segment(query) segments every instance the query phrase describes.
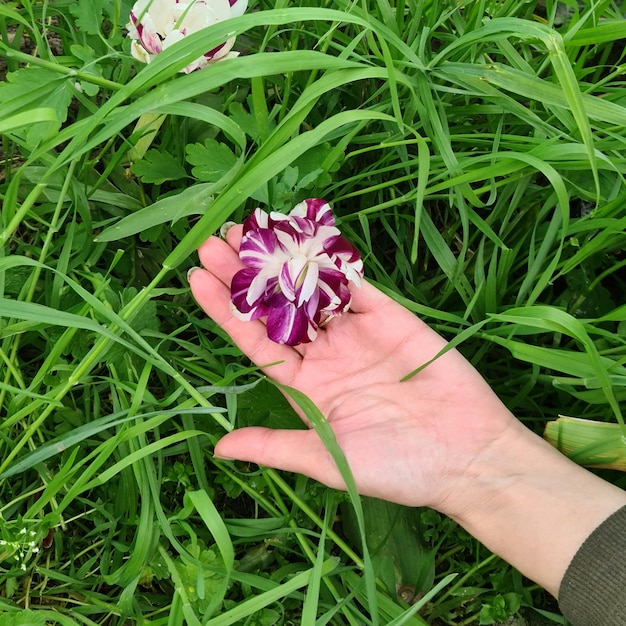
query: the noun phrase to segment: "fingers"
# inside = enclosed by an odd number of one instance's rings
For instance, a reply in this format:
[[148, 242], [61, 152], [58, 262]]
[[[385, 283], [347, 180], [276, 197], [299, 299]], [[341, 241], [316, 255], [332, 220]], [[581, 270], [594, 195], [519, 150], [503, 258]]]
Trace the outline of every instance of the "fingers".
[[352, 296], [350, 310], [356, 313], [366, 313], [377, 309], [382, 306], [386, 306], [391, 299], [363, 278], [360, 288], [351, 283], [349, 285]]
[[227, 231], [226, 240], [233, 249], [238, 252], [242, 236], [243, 230], [243, 224], [236, 224]]
[[277, 430], [258, 427], [245, 427], [224, 435], [216, 445], [214, 452], [215, 457], [222, 459], [235, 459], [287, 471], [303, 474], [336, 489], [345, 489], [344, 483], [334, 462], [314, 430]]
[[[208, 270], [218, 278], [229, 288], [234, 274], [245, 267], [239, 258], [238, 254], [234, 248], [225, 241], [216, 237], [211, 237], [200, 246], [198, 253], [202, 266]], [[235, 238], [234, 242], [238, 246], [238, 242]]]
[[[230, 301], [230, 283], [235, 272], [244, 267], [235, 251], [228, 243], [212, 236], [199, 249], [200, 260], [206, 269], [196, 269], [189, 275], [189, 282], [193, 295], [206, 314], [224, 329], [243, 352], [256, 364], [260, 366], [277, 363], [265, 368], [266, 373], [282, 384], [290, 384], [301, 360], [300, 354], [291, 347], [275, 343], [268, 339], [265, 325], [259, 320], [245, 322], [233, 317]], [[237, 245], [241, 235], [235, 232], [231, 239]]]
[[301, 360], [300, 355], [290, 347], [272, 342], [268, 337], [265, 325], [258, 320], [245, 322], [233, 317], [230, 302], [230, 288], [225, 285], [221, 278], [211, 271], [201, 269], [197, 269], [189, 275], [189, 281], [193, 295], [206, 314], [224, 329], [242, 351], [257, 365], [264, 367], [264, 371], [274, 379], [284, 384], [290, 384]]

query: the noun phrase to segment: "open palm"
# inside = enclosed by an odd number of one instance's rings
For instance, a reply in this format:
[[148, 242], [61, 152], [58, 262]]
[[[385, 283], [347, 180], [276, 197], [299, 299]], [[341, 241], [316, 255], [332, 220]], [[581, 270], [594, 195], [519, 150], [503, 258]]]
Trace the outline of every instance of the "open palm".
[[[425, 505], [453, 514], [460, 500], [456, 493], [472, 475], [481, 472], [476, 460], [487, 452], [493, 443], [523, 427], [511, 415], [472, 366], [457, 352], [451, 349], [404, 383], [401, 379], [439, 353], [447, 342], [410, 312], [366, 282], [360, 289], [354, 287], [351, 312], [332, 319], [312, 343], [291, 347], [269, 341], [262, 321], [243, 322], [231, 316], [229, 282], [242, 265], [236, 252], [242, 235], [240, 225], [228, 231], [227, 243], [213, 236], [199, 248], [199, 256], [204, 269], [191, 272], [190, 283], [195, 297], [207, 314], [224, 328], [243, 352], [277, 382], [296, 388], [308, 396], [327, 418], [349, 463], [361, 493], [409, 505]], [[339, 489], [344, 484], [333, 460], [313, 430], [275, 430], [250, 426], [225, 435], [216, 446], [215, 455], [302, 473]]]

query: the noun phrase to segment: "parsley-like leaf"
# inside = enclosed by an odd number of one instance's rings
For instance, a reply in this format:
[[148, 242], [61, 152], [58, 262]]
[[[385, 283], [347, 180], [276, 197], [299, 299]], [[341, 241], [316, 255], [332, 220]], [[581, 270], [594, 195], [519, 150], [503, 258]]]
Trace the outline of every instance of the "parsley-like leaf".
[[79, 29], [85, 33], [91, 35], [99, 35], [103, 20], [103, 13], [104, 0], [91, 0], [88, 2], [76, 2], [69, 5], [69, 10], [76, 19], [76, 24]]
[[168, 153], [159, 151], [155, 149], [152, 149], [147, 151], [143, 158], [132, 165], [131, 171], [145, 183], [161, 184], [166, 181], [175, 180], [186, 177], [187, 173], [184, 168], [175, 157]]
[[68, 79], [51, 70], [31, 66], [19, 69], [8, 74], [5, 82], [0, 83], [0, 121], [8, 118], [17, 113], [38, 108], [52, 108], [56, 113], [56, 121], [45, 124], [36, 124], [23, 131], [24, 138], [29, 145], [35, 145], [41, 140], [50, 136], [59, 129], [61, 125], [67, 118], [67, 112], [73, 93], [72, 87]]
[[197, 179], [207, 182], [217, 182], [226, 174], [230, 171], [237, 161], [237, 157], [233, 153], [227, 145], [210, 138], [205, 140], [204, 144], [198, 143], [187, 145], [186, 149], [187, 155], [187, 161], [193, 166], [192, 173]]

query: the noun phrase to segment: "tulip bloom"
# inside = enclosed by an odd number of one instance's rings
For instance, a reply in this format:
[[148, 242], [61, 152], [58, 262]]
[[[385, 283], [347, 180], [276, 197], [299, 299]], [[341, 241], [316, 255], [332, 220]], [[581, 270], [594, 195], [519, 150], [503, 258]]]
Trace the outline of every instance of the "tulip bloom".
[[359, 287], [363, 271], [363, 265], [359, 254], [334, 225], [335, 221], [329, 204], [322, 199], [308, 199], [298, 204], [288, 215], [275, 212], [267, 213], [258, 208], [245, 220], [239, 256], [246, 267], [235, 274], [231, 284], [231, 292], [233, 315], [245, 321], [266, 317], [268, 337], [275, 342], [292, 346], [313, 341], [316, 337], [318, 328], [332, 317], [348, 310], [351, 299], [348, 281]]
[[[158, 54], [187, 35], [230, 18], [243, 15], [247, 7], [247, 0], [137, 0], [130, 13], [130, 22], [127, 26], [131, 40], [131, 53], [134, 58], [144, 63], [148, 63]], [[236, 39], [232, 38], [226, 42], [207, 52], [181, 70], [187, 73], [224, 59], [238, 56], [238, 52], [230, 52]]]

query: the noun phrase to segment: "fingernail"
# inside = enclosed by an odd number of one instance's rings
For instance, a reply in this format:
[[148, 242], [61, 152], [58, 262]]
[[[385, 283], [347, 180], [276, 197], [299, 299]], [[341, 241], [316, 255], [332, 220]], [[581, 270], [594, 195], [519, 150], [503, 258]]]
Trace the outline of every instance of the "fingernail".
[[220, 228], [219, 234], [222, 239], [226, 239], [227, 233], [232, 227], [236, 225], [236, 223], [232, 221], [226, 221]]
[[214, 459], [222, 461], [235, 461], [236, 459], [234, 457], [224, 456], [213, 453], [212, 455]]
[[193, 273], [197, 270], [202, 268], [195, 266], [194, 266], [190, 268], [187, 273], [187, 280], [189, 283], [192, 273]]

